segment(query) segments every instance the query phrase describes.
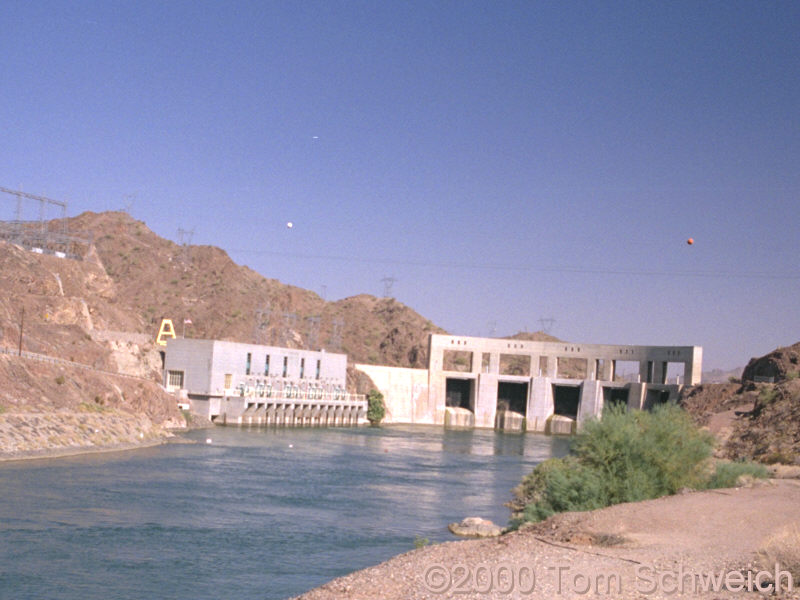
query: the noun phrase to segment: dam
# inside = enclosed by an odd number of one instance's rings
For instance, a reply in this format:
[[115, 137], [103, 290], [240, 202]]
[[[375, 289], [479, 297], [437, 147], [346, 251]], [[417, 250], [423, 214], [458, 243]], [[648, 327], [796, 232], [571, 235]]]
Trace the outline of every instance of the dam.
[[[657, 346], [590, 344], [555, 341], [537, 341], [430, 334], [427, 370], [356, 363], [355, 368], [368, 376], [383, 395], [386, 408], [384, 423], [437, 425], [448, 428], [572, 434], [588, 419], [599, 418], [607, 405], [623, 405], [632, 410], [646, 410], [658, 404], [677, 401], [683, 386], [700, 384], [702, 357], [701, 346]], [[179, 396], [192, 412], [223, 425], [299, 427], [351, 426], [366, 423], [367, 402], [364, 396], [346, 391], [347, 355], [215, 340], [179, 339], [167, 341], [164, 365], [165, 388]]]
[[698, 346], [652, 346], [585, 344], [555, 341], [533, 341], [430, 334], [428, 369], [411, 369], [359, 364], [355, 367], [370, 376], [384, 396], [387, 408], [386, 422], [428, 424], [456, 428], [491, 428], [503, 430], [571, 434], [587, 419], [599, 417], [606, 405], [621, 404], [631, 409], [648, 409], [657, 404], [677, 401], [682, 386], [700, 384], [702, 361], [702, 348]]

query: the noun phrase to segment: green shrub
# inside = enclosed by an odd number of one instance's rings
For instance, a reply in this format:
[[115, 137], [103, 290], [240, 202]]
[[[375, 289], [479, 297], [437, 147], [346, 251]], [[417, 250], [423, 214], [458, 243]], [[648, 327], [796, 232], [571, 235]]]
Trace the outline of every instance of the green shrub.
[[758, 397], [758, 401], [762, 406], [772, 404], [778, 397], [778, 391], [774, 385], [770, 385], [762, 388], [759, 392]]
[[367, 398], [368, 402], [367, 418], [371, 424], [376, 425], [380, 423], [385, 416], [385, 405], [383, 395], [377, 390], [372, 389], [369, 393]]
[[728, 488], [736, 486], [738, 478], [743, 475], [748, 475], [754, 478], [759, 479], [767, 478], [769, 474], [767, 470], [763, 465], [751, 462], [718, 462], [712, 476], [707, 485], [708, 489]]
[[687, 412], [674, 405], [666, 404], [658, 406], [651, 412], [639, 411], [628, 412], [624, 407], [615, 407], [605, 412], [601, 421], [589, 421], [573, 444], [573, 452], [586, 465], [596, 470], [606, 482], [610, 504], [657, 497], [674, 493], [681, 488], [702, 486], [706, 478], [705, 467], [713, 447], [713, 437], [696, 428]]
[[687, 413], [675, 405], [658, 405], [652, 412], [628, 411], [622, 406], [613, 407], [604, 412], [602, 420], [588, 421], [572, 443], [570, 456], [546, 461], [535, 468], [514, 491], [514, 498], [508, 505], [512, 510], [512, 526], [525, 521], [539, 521], [556, 512], [588, 510], [618, 503], [654, 498], [674, 493], [684, 487], [705, 487], [708, 477], [706, 469], [713, 445], [713, 437], [695, 427]]
[[65, 379], [63, 375], [60, 375], [55, 378], [55, 383], [56, 381], [57, 385], [61, 385], [65, 383]]
[[81, 412], [96, 413], [102, 413], [112, 410], [108, 407], [106, 407], [99, 404], [86, 402], [80, 402], [77, 409]]
[[576, 457], [571, 456], [561, 459], [551, 459], [538, 466], [524, 481], [525, 493], [530, 499], [522, 509], [522, 514], [512, 521], [513, 526], [525, 521], [537, 522], [546, 518], [557, 512], [590, 510], [608, 505], [605, 489], [598, 473], [582, 464]]
[[414, 545], [415, 549], [419, 549], [426, 546], [430, 544], [430, 540], [428, 538], [417, 535], [416, 534], [414, 541]]

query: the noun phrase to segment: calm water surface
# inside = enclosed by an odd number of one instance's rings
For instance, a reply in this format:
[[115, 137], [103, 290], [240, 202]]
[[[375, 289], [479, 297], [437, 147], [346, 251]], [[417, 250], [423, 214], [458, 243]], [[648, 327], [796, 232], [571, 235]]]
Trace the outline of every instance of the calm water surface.
[[281, 599], [298, 594], [328, 580], [412, 549], [416, 534], [437, 542], [455, 539], [446, 529], [447, 523], [477, 514], [505, 525], [510, 514], [503, 504], [510, 498], [510, 490], [539, 461], [566, 453], [567, 439], [486, 432], [447, 432], [441, 429], [394, 426], [383, 428], [248, 430], [219, 428], [186, 434], [200, 444], [173, 444], [129, 452], [0, 464], [0, 598], [85, 600], [96, 599]]

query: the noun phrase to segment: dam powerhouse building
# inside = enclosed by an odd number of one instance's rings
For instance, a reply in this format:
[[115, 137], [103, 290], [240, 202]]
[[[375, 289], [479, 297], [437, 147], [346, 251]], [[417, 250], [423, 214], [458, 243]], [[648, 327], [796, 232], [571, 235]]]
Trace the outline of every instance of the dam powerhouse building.
[[176, 338], [167, 341], [164, 365], [164, 378], [166, 390], [178, 393], [188, 401], [192, 412], [222, 424], [303, 426], [354, 425], [365, 418], [367, 405], [364, 396], [346, 393], [347, 356], [343, 354], [213, 340]]
[[[354, 367], [369, 376], [384, 397], [387, 412], [384, 422], [572, 434], [586, 419], [599, 417], [606, 405], [621, 404], [631, 409], [647, 409], [659, 403], [677, 401], [682, 386], [700, 384], [703, 348], [696, 346], [650, 346], [586, 344], [472, 337], [432, 334], [429, 339], [429, 364], [427, 370], [358, 364]], [[170, 339], [167, 344], [164, 371], [165, 386], [187, 398], [193, 411], [219, 423], [265, 425], [352, 425], [366, 420], [365, 396], [346, 393], [347, 355], [212, 340]]]

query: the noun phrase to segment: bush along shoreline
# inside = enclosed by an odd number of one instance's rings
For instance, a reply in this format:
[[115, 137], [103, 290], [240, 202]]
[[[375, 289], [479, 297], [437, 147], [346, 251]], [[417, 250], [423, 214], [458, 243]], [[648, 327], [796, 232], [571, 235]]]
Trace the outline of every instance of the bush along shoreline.
[[625, 502], [634, 502], [674, 494], [683, 489], [707, 489], [733, 486], [741, 475], [757, 478], [768, 477], [764, 466], [752, 463], [714, 463], [711, 457], [714, 444], [713, 436], [694, 425], [689, 415], [678, 406], [666, 404], [655, 407], [652, 411], [629, 411], [623, 406], [612, 407], [605, 411], [601, 420], [591, 420], [574, 439], [568, 457], [550, 459], [539, 464], [513, 491], [513, 498], [507, 505], [513, 513], [508, 527], [515, 529], [528, 522], [539, 522], [558, 512], [591, 510]]

